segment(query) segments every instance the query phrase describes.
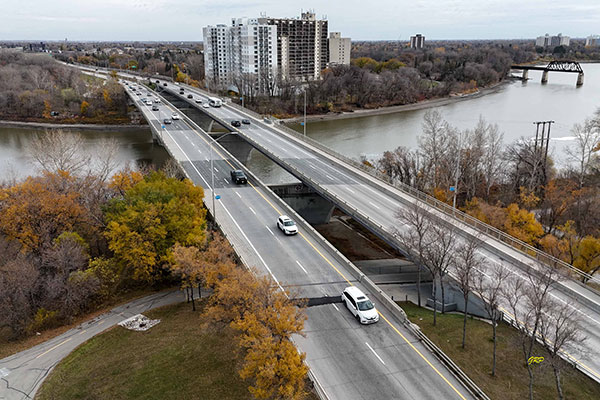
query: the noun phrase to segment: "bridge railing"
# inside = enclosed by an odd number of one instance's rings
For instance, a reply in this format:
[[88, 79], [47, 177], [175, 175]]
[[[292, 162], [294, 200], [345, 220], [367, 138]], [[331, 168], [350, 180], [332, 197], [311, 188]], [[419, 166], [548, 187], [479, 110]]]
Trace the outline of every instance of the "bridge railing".
[[[446, 215], [456, 219], [484, 234], [492, 237], [510, 246], [523, 254], [549, 266], [559, 268], [568, 275], [579, 283], [586, 282], [600, 284], [600, 279], [580, 270], [565, 262], [528, 244], [445, 203], [405, 183], [393, 181], [387, 176], [376, 169], [337, 152], [317, 141], [301, 134], [279, 122], [277, 128], [294, 137], [318, 149], [339, 160], [363, 171], [382, 182], [416, 198], [442, 212]], [[261, 116], [234, 103], [227, 103], [232, 107], [258, 118]], [[595, 288], [585, 285], [586, 288], [598, 293]]]

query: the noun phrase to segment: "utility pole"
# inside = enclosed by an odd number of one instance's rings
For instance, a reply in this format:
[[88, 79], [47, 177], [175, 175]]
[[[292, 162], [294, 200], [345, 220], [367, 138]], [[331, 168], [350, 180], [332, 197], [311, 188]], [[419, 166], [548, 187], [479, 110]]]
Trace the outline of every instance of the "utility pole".
[[[534, 147], [535, 152], [537, 153], [538, 145], [538, 141], [540, 141], [540, 151], [544, 152], [544, 165], [546, 164], [549, 145], [551, 124], [556, 122], [552, 120], [547, 121], [537, 121], [532, 123], [536, 125], [536, 137]], [[541, 136], [539, 132], [540, 125], [542, 125]], [[546, 133], [546, 125], [548, 125], [548, 129]]]

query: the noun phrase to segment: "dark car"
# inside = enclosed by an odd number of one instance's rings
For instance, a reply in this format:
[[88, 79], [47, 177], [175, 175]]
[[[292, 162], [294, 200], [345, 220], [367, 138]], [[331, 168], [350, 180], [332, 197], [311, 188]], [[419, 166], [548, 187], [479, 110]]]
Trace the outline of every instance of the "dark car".
[[152, 108], [153, 111], [159, 111], [159, 107], [156, 105], [155, 104]]
[[184, 94], [184, 89], [182, 88], [180, 88], [180, 92], [178, 93], [183, 94]]
[[158, 80], [156, 80], [155, 83], [160, 83], [160, 81]]
[[233, 120], [231, 123], [232, 126], [237, 127], [241, 127], [241, 122], [238, 120]]
[[167, 85], [167, 83], [163, 83], [163, 86], [166, 87]]
[[192, 94], [188, 94], [187, 98], [192, 99], [193, 97], [193, 95]]
[[238, 184], [246, 184], [247, 182], [247, 178], [245, 174], [242, 170], [232, 170], [230, 173], [232, 182]]
[[246, 119], [242, 119], [241, 123], [242, 121], [242, 125], [243, 124], [249, 125], [251, 123], [250, 120]]

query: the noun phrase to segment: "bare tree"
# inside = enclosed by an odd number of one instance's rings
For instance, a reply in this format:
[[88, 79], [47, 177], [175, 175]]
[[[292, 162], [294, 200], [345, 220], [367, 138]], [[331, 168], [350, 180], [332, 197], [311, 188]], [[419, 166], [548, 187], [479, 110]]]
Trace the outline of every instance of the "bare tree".
[[418, 200], [406, 208], [399, 209], [396, 213], [396, 217], [403, 227], [402, 231], [398, 230], [394, 233], [408, 254], [417, 267], [417, 292], [418, 306], [421, 307], [421, 278], [422, 280], [421, 268], [425, 266], [425, 255], [426, 239], [431, 227], [431, 223], [428, 215], [423, 207], [423, 203]]
[[450, 138], [449, 133], [451, 129], [447, 123], [439, 112], [430, 110], [426, 112], [423, 122], [423, 133], [419, 138], [419, 149], [424, 160], [424, 163], [429, 172], [430, 176], [429, 183], [435, 188], [440, 186], [440, 175], [442, 171], [443, 160], [446, 156], [448, 149]]
[[469, 297], [476, 284], [481, 274], [480, 270], [483, 260], [481, 256], [479, 256], [477, 252], [479, 248], [479, 238], [475, 237], [471, 237], [465, 242], [456, 247], [456, 252], [455, 275], [460, 289], [463, 295], [464, 303], [464, 316], [463, 325], [462, 348], [465, 348], [466, 340], [466, 331]]
[[493, 184], [497, 182], [504, 167], [504, 163], [501, 156], [502, 152], [502, 148], [503, 134], [499, 132], [498, 126], [494, 124], [487, 125], [485, 146], [482, 158], [482, 173], [485, 181], [486, 195], [486, 199], [489, 199], [491, 188]]
[[80, 134], [68, 133], [60, 129], [56, 130], [49, 130], [39, 136], [29, 144], [29, 154], [38, 165], [44, 170], [49, 172], [64, 171], [69, 171], [74, 174], [81, 172], [90, 165], [91, 157], [84, 152], [84, 139]]
[[572, 160], [576, 162], [579, 168], [577, 172], [579, 183], [579, 188], [583, 187], [585, 178], [589, 172], [590, 166], [594, 158], [594, 152], [598, 150], [598, 146], [600, 146], [600, 129], [593, 120], [588, 118], [582, 125], [577, 123], [572, 127], [572, 132], [575, 138], [574, 144], [568, 147], [566, 151]]
[[529, 361], [533, 353], [539, 333], [541, 321], [548, 308], [548, 298], [551, 287], [557, 281], [558, 275], [556, 270], [538, 262], [528, 267], [525, 278], [515, 277], [510, 280], [504, 295], [509, 307], [515, 327], [519, 332], [522, 353], [529, 375], [529, 399], [533, 400], [533, 386], [534, 380], [533, 367]]
[[[502, 316], [500, 309], [500, 303], [503, 297], [503, 286], [508, 275], [508, 271], [504, 265], [500, 264], [495, 264], [490, 275], [479, 274], [474, 282], [474, 286], [476, 291], [482, 299], [484, 308], [491, 321], [493, 338], [492, 367], [491, 375], [496, 376], [497, 331], [498, 321]], [[523, 281], [518, 281], [515, 290], [519, 292]]]
[[433, 283], [432, 294], [434, 306], [434, 326], [436, 325], [437, 303], [437, 296], [436, 279], [438, 280], [441, 290], [442, 313], [445, 313], [445, 292], [444, 279], [449, 267], [455, 263], [455, 257], [456, 233], [453, 228], [437, 223], [431, 223], [428, 235], [426, 239], [425, 254], [424, 260], [426, 265], [433, 275]]
[[557, 392], [559, 399], [564, 399], [561, 382], [561, 371], [565, 364], [561, 357], [564, 352], [565, 348], [581, 347], [586, 338], [581, 331], [580, 320], [576, 309], [568, 302], [560, 302], [550, 300], [547, 305], [547, 310], [541, 317], [540, 321], [539, 334], [549, 353], [550, 357], [550, 363], [554, 373]]

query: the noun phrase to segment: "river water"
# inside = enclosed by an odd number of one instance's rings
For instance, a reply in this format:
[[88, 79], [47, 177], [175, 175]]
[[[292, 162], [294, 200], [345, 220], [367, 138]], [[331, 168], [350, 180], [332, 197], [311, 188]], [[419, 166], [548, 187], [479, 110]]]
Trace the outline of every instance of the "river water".
[[[529, 72], [530, 81], [524, 83], [516, 81], [502, 87], [498, 92], [442, 106], [436, 107], [450, 124], [461, 129], [473, 128], [481, 116], [489, 122], [496, 123], [504, 134], [504, 140], [507, 144], [522, 137], [530, 137], [535, 135], [534, 121], [555, 120], [551, 132], [551, 154], [560, 166], [568, 162], [564, 154], [565, 147], [572, 143], [570, 131], [574, 123], [581, 123], [600, 106], [600, 64], [582, 64], [585, 74], [584, 86], [576, 87], [576, 74], [555, 72], [549, 74], [549, 83], [540, 84], [541, 73], [534, 71]], [[371, 159], [399, 146], [416, 147], [425, 109], [390, 114], [338, 120], [308, 122], [307, 135], [345, 155], [356, 158], [363, 156]], [[160, 165], [169, 157], [164, 149], [152, 143], [150, 129], [135, 131], [112, 132], [96, 131], [81, 131], [86, 140], [86, 147], [91, 153], [102, 138], [115, 137], [121, 145], [118, 157], [122, 165], [134, 166], [139, 163], [151, 163]], [[34, 166], [27, 157], [26, 146], [39, 131], [11, 128], [0, 128], [0, 179], [13, 176], [24, 177], [34, 172]], [[295, 179], [257, 152], [253, 150], [248, 165], [265, 183], [291, 182]]]
[[[84, 151], [93, 155], [101, 142], [105, 139], [113, 138], [119, 143], [119, 150], [116, 157], [121, 167], [128, 166], [132, 168], [145, 164], [160, 166], [170, 157], [164, 148], [153, 143], [151, 131], [143, 128], [138, 130], [127, 130], [118, 132], [110, 131], [79, 131], [84, 139]], [[29, 157], [27, 148], [30, 142], [35, 139], [38, 134], [43, 134], [44, 130], [0, 127], [0, 182], [6, 180], [14, 178], [20, 179], [36, 173], [36, 166]]]

